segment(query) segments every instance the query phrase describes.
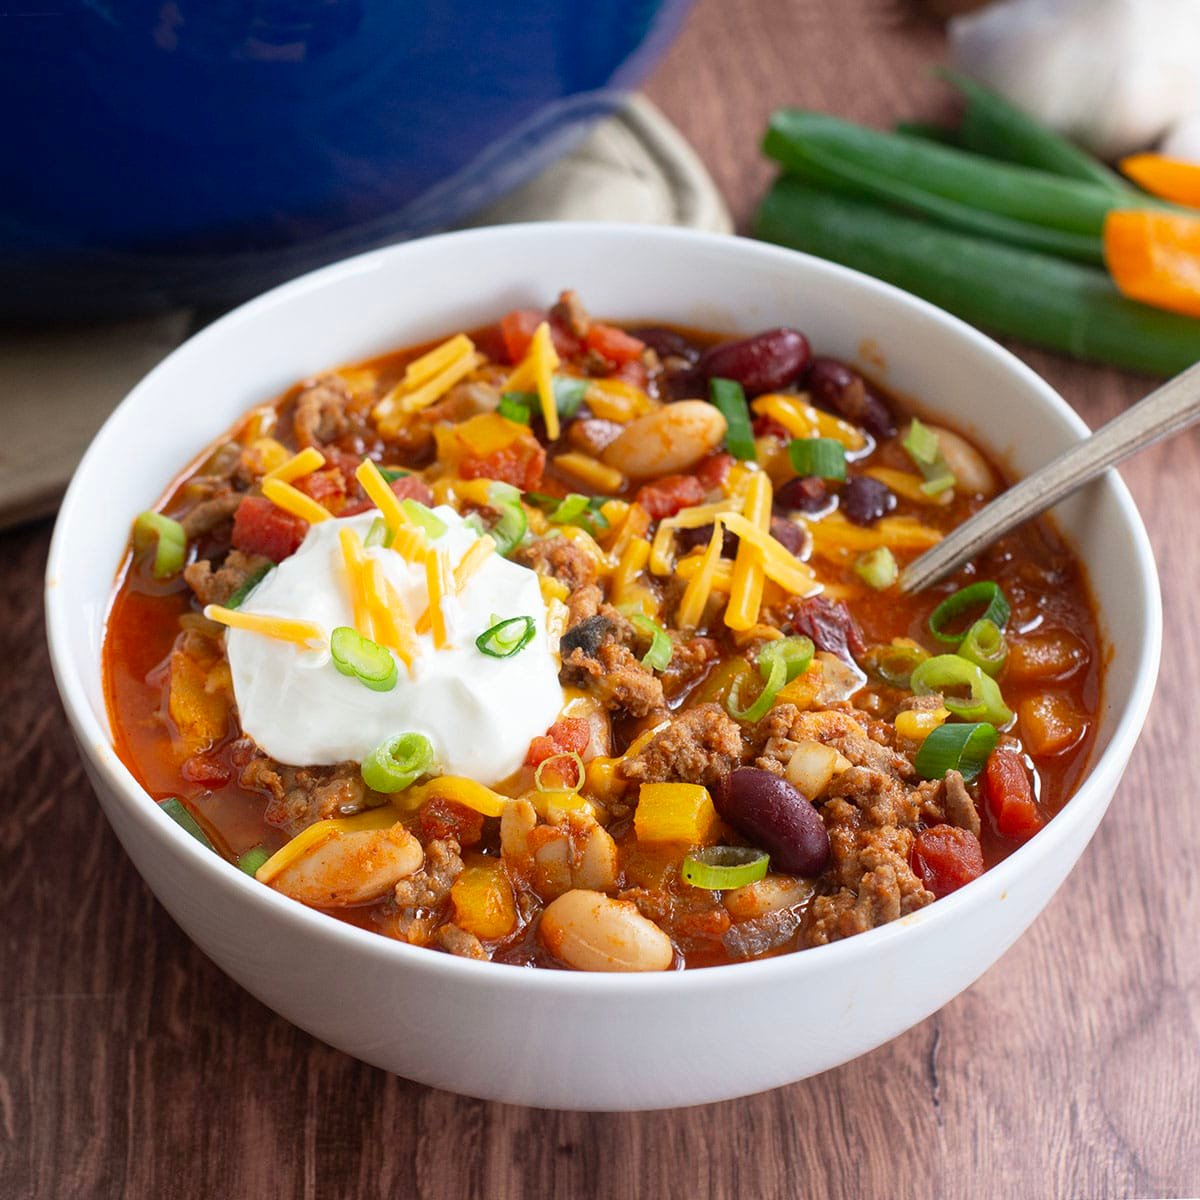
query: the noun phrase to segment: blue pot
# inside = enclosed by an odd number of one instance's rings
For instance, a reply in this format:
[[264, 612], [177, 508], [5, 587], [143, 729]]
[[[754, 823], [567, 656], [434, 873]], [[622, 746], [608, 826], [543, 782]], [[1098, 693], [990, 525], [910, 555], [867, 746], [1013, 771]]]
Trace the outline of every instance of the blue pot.
[[6, 114], [0, 177], [0, 314], [32, 316], [135, 312], [181, 304], [224, 305], [338, 256], [454, 224], [529, 178], [566, 150], [642, 79], [679, 26], [687, 0], [254, 0], [30, 0], [0, 24], [0, 111]]

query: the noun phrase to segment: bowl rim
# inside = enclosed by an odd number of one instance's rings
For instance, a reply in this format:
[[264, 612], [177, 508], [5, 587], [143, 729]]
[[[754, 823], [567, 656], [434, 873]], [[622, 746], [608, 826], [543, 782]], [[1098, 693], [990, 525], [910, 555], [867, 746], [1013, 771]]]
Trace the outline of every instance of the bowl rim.
[[258, 905], [290, 932], [373, 956], [402, 970], [424, 971], [486, 984], [493, 990], [551, 989], [568, 995], [654, 997], [699, 989], [738, 989], [802, 975], [881, 952], [917, 925], [935, 930], [998, 895], [1002, 899], [1015, 878], [1056, 853], [1090, 817], [1095, 806], [1106, 807], [1147, 716], [1156, 685], [1162, 638], [1161, 594], [1152, 548], [1141, 517], [1123, 480], [1113, 470], [1093, 486], [1104, 488], [1115, 502], [1134, 546], [1133, 575], [1145, 591], [1146, 607], [1134, 681], [1105, 749], [1089, 763], [1084, 778], [1063, 809], [1035, 836], [979, 878], [913, 914], [840, 941], [767, 958], [700, 969], [642, 973], [577, 972], [471, 960], [404, 943], [327, 916], [263, 886], [195, 840], [156, 805], [115, 752], [111, 737], [90, 707], [79, 668], [69, 652], [68, 610], [59, 581], [70, 553], [73, 513], [83, 504], [86, 479], [107, 456], [117, 415], [155, 387], [167, 364], [182, 356], [202, 355], [230, 329], [286, 309], [291, 302], [365, 272], [391, 271], [411, 253], [481, 241], [612, 240], [627, 243], [674, 241], [741, 258], [747, 271], [757, 262], [803, 266], [813, 284], [824, 278], [840, 280], [885, 303], [909, 308], [950, 337], [967, 341], [1031, 390], [1081, 438], [1090, 432], [1085, 422], [1047, 381], [1003, 346], [960, 319], [911, 294], [859, 272], [804, 253], [739, 237], [687, 229], [593, 222], [524, 222], [440, 234], [355, 255], [293, 279], [231, 310], [176, 348], [128, 393], [97, 433], [74, 473], [56, 520], [46, 568], [44, 594], [51, 663], [57, 688], [81, 751], [130, 815], [151, 837], [164, 838], [213, 888], [241, 889], [241, 903]]

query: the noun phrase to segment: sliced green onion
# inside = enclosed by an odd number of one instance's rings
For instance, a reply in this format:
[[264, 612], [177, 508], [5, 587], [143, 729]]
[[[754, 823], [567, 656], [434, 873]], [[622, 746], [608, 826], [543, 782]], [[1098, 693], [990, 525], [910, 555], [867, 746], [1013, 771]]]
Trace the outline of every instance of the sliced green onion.
[[410, 471], [398, 468], [386, 467], [382, 466], [378, 468], [380, 473], [389, 484], [399, 479], [411, 475]]
[[799, 476], [811, 476], [831, 480], [842, 480], [846, 478], [845, 449], [836, 439], [812, 437], [792, 440], [789, 444], [789, 455], [793, 466]]
[[933, 496], [955, 486], [956, 479], [943, 455], [936, 435], [914, 416], [908, 431], [901, 444], [922, 474], [925, 481], [920, 487], [923, 493]]
[[727, 424], [726, 445], [730, 453], [737, 459], [744, 461], [754, 461], [757, 455], [747, 401], [742, 386], [733, 380], [714, 378], [710, 380], [710, 401], [724, 416]]
[[463, 526], [471, 531], [477, 536], [482, 536], [486, 531], [484, 524], [478, 512], [472, 512], [463, 519]]
[[589, 380], [570, 376], [554, 375], [552, 385], [557, 410], [561, 418], [569, 419], [575, 416], [583, 401], [589, 386]]
[[998, 584], [993, 581], [982, 580], [968, 585], [953, 594], [939, 604], [929, 616], [928, 627], [935, 638], [946, 645], [958, 646], [966, 635], [969, 624], [964, 621], [960, 633], [946, 629], [950, 623], [964, 617], [978, 609], [983, 609], [974, 619], [988, 619], [1000, 630], [1004, 629], [1011, 613], [1011, 607], [1005, 594]]
[[770, 677], [774, 662], [780, 661], [784, 664], [785, 672], [784, 684], [790, 682], [806, 671], [811, 663], [815, 652], [815, 646], [811, 639], [805, 636], [793, 636], [773, 640], [764, 644], [757, 657], [757, 665], [761, 676], [766, 682]]
[[969, 724], [943, 724], [927, 735], [914, 759], [915, 770], [925, 779], [942, 779], [948, 770], [958, 770], [968, 783], [979, 775], [997, 744], [998, 736], [996, 728], [988, 723]]
[[338, 673], [355, 678], [372, 691], [385, 692], [395, 688], [398, 678], [396, 659], [388, 649], [363, 636], [351, 627], [342, 626], [334, 629], [331, 636], [330, 649], [333, 663]]
[[855, 572], [864, 583], [876, 590], [884, 590], [892, 586], [898, 578], [898, 566], [891, 550], [884, 545], [857, 557], [854, 568]]
[[528, 528], [528, 518], [521, 503], [521, 492], [513, 485], [493, 480], [488, 489], [488, 505], [500, 514], [490, 532], [497, 544], [497, 553], [507, 555], [523, 540]]
[[267, 563], [253, 572], [246, 579], [231, 595], [225, 603], [225, 607], [231, 609], [237, 609], [243, 604], [250, 594], [273, 568], [273, 564]]
[[[767, 674], [761, 690], [755, 700], [743, 709], [741, 696], [742, 686], [748, 675], [739, 675], [733, 682], [726, 700], [727, 711], [737, 720], [749, 723], [755, 723], [764, 717], [773, 703], [777, 694], [787, 681], [788, 667], [783, 656], [776, 656], [767, 661]], [[760, 671], [763, 661], [760, 655]]]
[[[912, 671], [911, 688], [916, 695], [942, 694], [945, 707], [952, 713], [968, 721], [986, 721], [1002, 728], [1012, 720], [1012, 713], [1005, 704], [997, 683], [976, 664], [956, 654], [946, 654], [927, 659]], [[950, 688], [967, 688], [970, 694], [964, 697], [948, 692]]]
[[590, 496], [580, 493], [570, 493], [564, 498], [532, 491], [524, 493], [524, 500], [546, 512], [548, 521], [554, 524], [577, 526], [595, 537], [611, 525], [600, 509], [610, 498], [603, 496]]
[[430, 508], [411, 498], [401, 500], [401, 507], [411, 520], [426, 532], [431, 538], [435, 539], [441, 536], [446, 532], [447, 526]]
[[527, 425], [531, 424], [531, 408], [521, 399], [526, 393], [506, 393], [501, 396], [498, 407], [499, 414], [508, 420]]
[[957, 651], [960, 656], [974, 663], [990, 676], [995, 677], [1000, 673], [1008, 657], [1008, 645], [999, 627], [991, 620], [985, 617], [978, 620], [969, 628]]
[[178, 797], [170, 797], [159, 804], [160, 809], [164, 812], [189, 834], [206, 847], [211, 850], [215, 849], [211, 841], [190, 811], [185, 806]]
[[391, 545], [394, 536], [383, 518], [379, 517], [373, 520], [364, 541], [364, 547], [387, 547]]
[[549, 513], [548, 518], [551, 523], [562, 524], [568, 524], [572, 522], [582, 514], [586, 512], [589, 506], [589, 496], [579, 493], [570, 493], [556, 505], [553, 511]]
[[[543, 760], [536, 769], [534, 775], [534, 782], [536, 790], [541, 793], [564, 793], [571, 794], [578, 793], [582, 787], [586, 776], [586, 769], [581, 757], [577, 752], [559, 752]], [[551, 764], [555, 764], [553, 771], [558, 771], [561, 775], [561, 766], [566, 762], [570, 762], [575, 768], [575, 784], [569, 785], [564, 780], [555, 784], [543, 778], [543, 773]]]
[[651, 638], [650, 648], [641, 660], [642, 664], [652, 670], [662, 671], [669, 665], [673, 652], [671, 639], [662, 626], [644, 613], [639, 612], [629, 615], [633, 625]]
[[156, 546], [152, 572], [155, 579], [163, 579], [179, 573], [186, 559], [187, 538], [182, 524], [156, 511], [147, 511], [140, 514], [135, 521], [133, 531], [134, 546], [140, 553], [148, 550], [152, 543]]
[[508, 658], [514, 656], [534, 639], [535, 623], [531, 616], [518, 616], [498, 621], [489, 628], [476, 639], [476, 646], [484, 654], [494, 658]]
[[254, 876], [264, 863], [271, 857], [268, 851], [263, 846], [255, 846], [240, 856], [237, 861], [238, 868], [249, 875]]
[[681, 872], [684, 881], [694, 887], [710, 890], [724, 890], [742, 887], [760, 880], [768, 873], [769, 856], [766, 852], [748, 847], [724, 846], [711, 846], [693, 851], [685, 857]]
[[897, 639], [888, 645], [878, 645], [869, 649], [864, 657], [864, 664], [868, 671], [884, 683], [895, 688], [909, 689], [912, 670], [930, 657], [927, 651], [914, 643]]
[[367, 786], [376, 792], [390, 794], [405, 790], [422, 775], [430, 772], [434, 762], [434, 752], [430, 739], [421, 733], [410, 732], [393, 736], [385, 741], [368, 755], [361, 765], [361, 775]]

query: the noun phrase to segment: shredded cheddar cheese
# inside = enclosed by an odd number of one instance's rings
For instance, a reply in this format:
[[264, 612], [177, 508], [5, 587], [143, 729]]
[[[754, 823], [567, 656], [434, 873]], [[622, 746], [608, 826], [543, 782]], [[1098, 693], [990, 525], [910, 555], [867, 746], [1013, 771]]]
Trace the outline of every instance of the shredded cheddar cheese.
[[[460, 593], [470, 579], [494, 551], [496, 543], [489, 535], [483, 535], [470, 546], [454, 570], [453, 575], [453, 586], [455, 594]], [[432, 605], [425, 610], [416, 623], [416, 633], [421, 634], [428, 633], [432, 626]], [[546, 577], [539, 576], [539, 583], [543, 582]], [[416, 556], [411, 561], [417, 561]]]
[[395, 535], [402, 528], [411, 524], [410, 520], [401, 507], [399, 500], [374, 462], [369, 459], [364, 459], [355, 472], [356, 478], [369, 497], [380, 511], [391, 532]]
[[[724, 619], [727, 626], [734, 630], [745, 630], [757, 623], [762, 600], [765, 577], [762, 561], [763, 551], [751, 541], [742, 540], [739, 544], [734, 566], [730, 590], [730, 597]], [[770, 482], [765, 473], [760, 472], [750, 476], [743, 515], [746, 520], [769, 535], [773, 493]]]
[[363, 580], [365, 586], [367, 605], [375, 632], [375, 638], [380, 644], [396, 653], [410, 673], [416, 649], [413, 631], [403, 611], [399, 598], [385, 577], [380, 562], [376, 559], [368, 559]]
[[404, 417], [427, 408], [486, 360], [475, 351], [473, 343], [462, 333], [410, 363], [403, 378], [373, 408], [372, 415], [382, 433], [389, 434], [397, 432]]
[[[704, 562], [705, 550], [689, 555], [679, 560], [674, 569], [676, 576], [686, 583], [694, 578]], [[716, 564], [712, 581], [712, 591], [728, 593], [732, 584], [734, 563], [721, 557]]]
[[724, 534], [720, 523], [715, 523], [712, 535], [697, 572], [688, 583], [678, 607], [676, 621], [680, 629], [692, 629], [698, 626], [713, 588], [713, 580], [720, 557]]
[[762, 552], [762, 569], [766, 577], [773, 580], [792, 593], [801, 596], [808, 596], [820, 590], [821, 586], [811, 569], [806, 564], [799, 562], [789, 550], [769, 534], [740, 514], [728, 513], [718, 518], [718, 528], [724, 526], [741, 539], [743, 543], [749, 542]]
[[631, 540], [621, 557], [612, 577], [612, 591], [615, 605], [639, 602], [639, 597], [634, 594], [636, 578], [645, 566], [651, 551], [650, 543], [643, 537]]
[[278, 479], [270, 479], [263, 482], [263, 495], [278, 507], [312, 524], [330, 519], [331, 515], [323, 506], [291, 485]]
[[938, 544], [943, 534], [910, 517], [888, 517], [880, 520], [870, 527], [862, 527], [852, 524], [842, 514], [834, 512], [821, 520], [807, 523], [812, 536], [814, 553], [827, 559], [842, 561], [860, 552], [886, 546], [893, 550], [924, 550]]
[[623, 523], [611, 547], [611, 554], [618, 563], [631, 542], [644, 537], [648, 530], [651, 522], [649, 512], [639, 504], [634, 503], [629, 506]]
[[658, 405], [646, 392], [637, 386], [618, 379], [599, 379], [590, 381], [586, 395], [588, 406], [596, 417], [624, 424], [654, 410]]
[[264, 481], [275, 480], [285, 483], [292, 483], [296, 479], [319, 469], [325, 464], [326, 460], [319, 450], [313, 447], [307, 447], [265, 474]]
[[255, 632], [308, 647], [323, 642], [326, 635], [319, 626], [311, 622], [232, 610], [219, 605], [212, 604], [205, 606], [204, 615], [208, 619], [229, 627]]
[[538, 394], [548, 439], [554, 442], [559, 436], [561, 430], [553, 388], [553, 372], [560, 364], [560, 358], [554, 348], [548, 322], [541, 322], [534, 333], [526, 356], [510, 375], [505, 388], [509, 392], [532, 390]]
[[414, 389], [434, 378], [452, 364], [472, 354], [475, 349], [473, 342], [464, 333], [459, 333], [419, 357], [408, 364], [401, 382], [405, 389]]
[[925, 482], [923, 477], [914, 473], [886, 467], [870, 467], [863, 473], [883, 483], [895, 493], [916, 504], [927, 506], [942, 506], [950, 504], [954, 497], [954, 488], [947, 488], [933, 495], [926, 493], [923, 489]]
[[435, 649], [444, 648], [448, 642], [448, 634], [443, 603], [449, 591], [446, 557], [443, 552], [430, 548], [427, 552], [425, 558], [426, 581], [429, 599], [428, 615]]
[[855, 427], [792, 396], [769, 394], [757, 398], [751, 406], [756, 414], [770, 418], [787, 430], [793, 437], [802, 438], [817, 436], [838, 440], [847, 450], [859, 450], [867, 445], [864, 435]]
[[614, 493], [623, 490], [626, 481], [620, 471], [606, 465], [593, 457], [577, 452], [570, 452], [557, 456], [554, 460], [554, 466], [603, 493]]
[[349, 528], [343, 528], [338, 531], [353, 614], [353, 624], [357, 632], [366, 637], [375, 640], [374, 626], [369, 601], [368, 586], [365, 579], [366, 559], [362, 544], [356, 532]]

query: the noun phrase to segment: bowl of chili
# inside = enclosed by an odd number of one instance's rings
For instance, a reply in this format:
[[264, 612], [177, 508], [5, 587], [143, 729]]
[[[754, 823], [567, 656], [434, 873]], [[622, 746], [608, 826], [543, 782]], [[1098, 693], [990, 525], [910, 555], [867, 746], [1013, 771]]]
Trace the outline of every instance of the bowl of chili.
[[[910, 295], [805, 255], [735, 239], [661, 229], [535, 224], [436, 237], [345, 261], [275, 290], [218, 321], [180, 349], [137, 386], [100, 433], [77, 471], [53, 536], [45, 590], [54, 673], [90, 778], [110, 821], [145, 881], [196, 943], [227, 972], [288, 1019], [351, 1054], [421, 1082], [491, 1099], [557, 1108], [642, 1109], [711, 1102], [781, 1085], [848, 1061], [917, 1023], [979, 977], [1040, 912], [1075, 863], [1111, 800], [1151, 702], [1162, 628], [1153, 557], [1133, 502], [1115, 475], [1055, 512], [1056, 532], [997, 549], [988, 563], [992, 578], [964, 578], [911, 613], [889, 592], [891, 569], [854, 531], [893, 516], [886, 495], [910, 485], [936, 502], [949, 476], [980, 497], [987, 478], [966, 486], [976, 464], [956, 443], [964, 433], [1021, 475], [1073, 442], [1086, 430], [1060, 397], [1017, 359], [965, 325]], [[944, 716], [911, 745], [910, 768], [928, 780], [977, 776], [990, 836], [1008, 838], [981, 875], [955, 851], [961, 838], [944, 817], [915, 822], [909, 866], [930, 901], [861, 924], [852, 915], [897, 894], [861, 863], [856, 897], [840, 908], [835, 887], [803, 952], [749, 955], [681, 950], [683, 925], [673, 925], [669, 948], [647, 934], [645, 971], [591, 970], [577, 933], [596, 903], [577, 887], [545, 905], [538, 949], [478, 961], [388, 937], [262, 883], [261, 853], [251, 863], [258, 879], [191, 835], [155, 802], [175, 787], [122, 744], [102, 647], [124, 628], [121, 657], [134, 683], [150, 676], [162, 656], [155, 639], [130, 634], [149, 628], [182, 551], [171, 525], [147, 517], [133, 533], [144, 582], [123, 617], [113, 608], [113, 572], [124, 561], [132, 521], [158, 495], [171, 492], [181, 465], [303, 377], [318, 378], [331, 364], [379, 360], [397, 346], [440, 346], [455, 331], [488, 329], [504, 314], [542, 307], [572, 283], [614, 330], [603, 349], [614, 354], [637, 330], [652, 325], [720, 331], [706, 350], [713, 379], [741, 373], [746, 418], [734, 392], [718, 383], [702, 402], [695, 391], [658, 411], [671, 413], [674, 448], [708, 428], [729, 451], [764, 454], [777, 441], [772, 496], [836, 560], [841, 552], [801, 516], [818, 487], [836, 490], [852, 555], [840, 558], [840, 586], [877, 597], [860, 610], [878, 644], [854, 662], [872, 672], [877, 694], [902, 677], [911, 696], [904, 727], [928, 720], [920, 697], [942, 697]], [[679, 885], [718, 895], [752, 896], [772, 878], [813, 876], [829, 851], [814, 845], [813, 807], [779, 818], [790, 801], [783, 790], [821, 770], [822, 739], [784, 739], [785, 760], [767, 748], [712, 785], [713, 822], [728, 833], [695, 846], [676, 864]], [[801, 349], [781, 334], [801, 329], [820, 357], [792, 371], [806, 371], [806, 394], [820, 408], [855, 365], [888, 391], [861, 384], [857, 411], [864, 428], [880, 417], [862, 397], [919, 396], [919, 417], [904, 430], [876, 431], [907, 463], [880, 460], [871, 476], [837, 438], [778, 436], [803, 401], [779, 382], [737, 365], [737, 339], [769, 330], [783, 362]], [[1081, 606], [1070, 612], [1093, 667], [1084, 682], [1024, 691], [997, 661], [1011, 613], [1029, 596], [1075, 591]], [[746, 731], [770, 718], [774, 694], [808, 678], [815, 647], [795, 627], [742, 656], [756, 678], [732, 679], [712, 718]], [[603, 544], [605, 516], [584, 492], [490, 493], [481, 506], [489, 537], [512, 553], [557, 516]], [[1030, 739], [1045, 695], [1064, 697], [1084, 716], [1079, 752], [1036, 760], [1045, 801], [1028, 795], [1019, 745], [1004, 755], [1006, 729]], [[699, 813], [705, 787], [653, 776], [645, 761], [629, 835]], [[329, 677], [370, 700], [396, 685], [377, 644], [340, 629]], [[363, 756], [363, 776], [398, 792], [430, 787], [428, 746], [408, 737]], [[507, 613], [481, 618], [472, 650], [489, 671], [539, 652], [541, 630]], [[669, 628], [644, 609], [625, 613], [644, 670], [662, 673], [679, 647], [678, 621]], [[720, 531], [755, 546], [755, 527], [742, 511], [723, 512], [705, 546], [678, 551], [711, 577], [726, 551]], [[584, 748], [554, 746], [537, 766], [539, 790], [564, 789], [586, 773]], [[644, 472], [645, 439], [631, 438], [612, 461], [660, 491], [629, 491], [628, 507], [663, 503], [660, 473]], [[399, 835], [373, 846], [401, 873], [419, 850]], [[1046, 649], [1036, 644], [1037, 613], [1011, 639], [1027, 665]], [[926, 648], [915, 657], [895, 623], [921, 624]], [[272, 551], [280, 523], [258, 522], [257, 550]], [[503, 421], [520, 425], [517, 407], [530, 390], [512, 389]], [[831, 825], [836, 863], [855, 822]], [[247, 810], [225, 812], [231, 844]], [[794, 582], [798, 568], [779, 561], [776, 576]], [[417, 502], [424, 533], [439, 517]]]

